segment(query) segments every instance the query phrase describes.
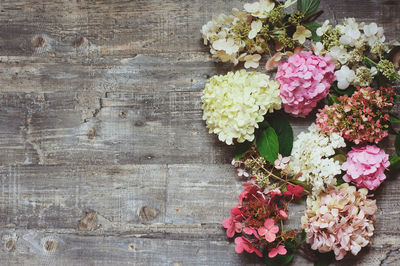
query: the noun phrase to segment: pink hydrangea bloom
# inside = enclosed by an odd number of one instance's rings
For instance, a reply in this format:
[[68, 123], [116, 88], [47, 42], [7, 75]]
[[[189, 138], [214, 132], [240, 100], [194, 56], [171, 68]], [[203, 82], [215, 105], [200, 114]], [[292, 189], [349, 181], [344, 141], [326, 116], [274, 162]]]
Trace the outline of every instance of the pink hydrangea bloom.
[[243, 237], [237, 237], [234, 242], [235, 242], [236, 246], [235, 245], [235, 250], [237, 253], [241, 253], [245, 250], [246, 252], [251, 253], [255, 252], [259, 257], [262, 257], [262, 253], [256, 248], [254, 246], [247, 238]]
[[238, 233], [242, 232], [242, 226], [240, 222], [237, 222], [233, 216], [231, 216], [223, 221], [222, 223], [223, 227], [227, 229], [226, 233], [229, 238], [231, 238], [234, 236], [235, 232]]
[[280, 245], [275, 248], [273, 248], [269, 251], [268, 256], [270, 258], [274, 258], [277, 254], [284, 255], [288, 252], [287, 251], [283, 245]]
[[370, 242], [371, 237], [373, 236], [375, 215], [377, 208], [375, 200], [368, 199], [368, 190], [365, 188], [358, 189], [354, 186], [350, 186], [347, 182], [337, 187], [333, 186], [328, 187], [325, 192], [321, 192], [316, 198], [308, 197], [307, 202], [306, 214], [302, 218], [302, 225], [307, 234], [307, 243], [310, 244], [312, 249], [324, 253], [334, 251], [336, 260], [341, 260], [349, 252], [355, 255]]
[[276, 233], [278, 233], [279, 229], [279, 227], [275, 225], [274, 224], [274, 220], [270, 218], [266, 220], [265, 219], [264, 227], [262, 227], [258, 228], [258, 232], [260, 236], [261, 235], [265, 237], [265, 238], [268, 242], [272, 242], [275, 241], [276, 237]]
[[384, 171], [388, 168], [390, 164], [389, 160], [389, 156], [381, 149], [374, 145], [369, 145], [359, 148], [354, 148], [348, 153], [347, 160], [342, 166], [342, 170], [348, 171], [343, 177], [344, 181], [354, 183], [357, 187], [362, 188], [367, 188], [370, 190], [375, 190], [386, 178]]
[[280, 96], [281, 96], [285, 112], [286, 112], [298, 117], [304, 117], [309, 114], [319, 101], [326, 97], [330, 87], [335, 78], [334, 74], [335, 64], [331, 63], [332, 58], [328, 56], [323, 57], [321, 56], [313, 55], [312, 52], [304, 52], [304, 51], [289, 57], [288, 62], [283, 62], [279, 65], [276, 78], [280, 83]]

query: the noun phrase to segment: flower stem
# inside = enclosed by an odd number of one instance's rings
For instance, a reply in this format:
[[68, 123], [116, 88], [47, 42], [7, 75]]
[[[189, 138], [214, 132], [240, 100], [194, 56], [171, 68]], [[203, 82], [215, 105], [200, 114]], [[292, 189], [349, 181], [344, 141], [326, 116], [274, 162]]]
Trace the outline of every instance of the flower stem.
[[[292, 185], [296, 186], [296, 184], [282, 178], [272, 173], [272, 171], [266, 169], [263, 164], [259, 162], [252, 156], [251, 157], [268, 175], [269, 178], [270, 176], [282, 182], [286, 183], [290, 183]], [[303, 187], [305, 192], [308, 194], [310, 194], [310, 191]]]

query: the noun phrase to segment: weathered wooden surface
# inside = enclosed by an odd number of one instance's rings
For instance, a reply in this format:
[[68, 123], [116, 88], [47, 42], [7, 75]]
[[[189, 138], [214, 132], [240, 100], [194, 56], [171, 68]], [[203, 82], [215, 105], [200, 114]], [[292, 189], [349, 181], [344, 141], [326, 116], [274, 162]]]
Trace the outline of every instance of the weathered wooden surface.
[[[200, 39], [199, 29], [214, 15], [241, 6], [247, 1], [212, 0], [56, 1], [1, 0], [0, 8], [0, 265], [248, 265], [257, 263], [253, 255], [236, 255], [232, 241], [228, 241], [220, 224], [236, 201], [241, 185], [229, 163], [233, 149], [218, 142], [216, 137], [209, 134], [201, 118], [200, 92], [209, 76], [232, 69], [229, 65], [213, 63]], [[400, 178], [395, 173], [376, 193], [379, 207], [376, 230], [371, 246], [357, 258], [349, 258], [342, 265], [400, 265]], [[374, 21], [384, 26], [389, 40], [400, 39], [400, 1], [321, 0], [325, 12], [321, 20], [327, 18], [336, 21], [352, 16], [367, 22]], [[296, 132], [304, 130], [309, 122], [293, 120]], [[295, 206], [290, 214], [294, 220], [302, 215], [302, 206]], [[308, 261], [299, 255], [294, 265], [310, 265]]]

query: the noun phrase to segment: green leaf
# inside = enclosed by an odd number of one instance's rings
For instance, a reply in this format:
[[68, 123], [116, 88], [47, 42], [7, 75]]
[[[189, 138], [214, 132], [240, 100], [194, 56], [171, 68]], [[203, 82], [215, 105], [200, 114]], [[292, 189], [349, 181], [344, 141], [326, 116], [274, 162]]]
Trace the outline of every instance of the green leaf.
[[338, 94], [340, 95], [344, 95], [346, 94], [350, 96], [356, 91], [356, 87], [352, 86], [349, 86], [347, 89], [343, 90], [339, 89], [337, 86], [337, 81], [335, 81], [332, 85], [330, 89], [331, 90], [332, 90]]
[[301, 240], [299, 244], [303, 244], [306, 240], [307, 234], [305, 230], [303, 229], [301, 232]]
[[304, 25], [307, 29], [311, 31], [312, 35], [312, 37], [310, 37], [311, 40], [316, 41], [321, 41], [321, 37], [317, 35], [316, 31], [319, 27], [323, 26], [322, 25], [316, 22], [308, 22], [310, 23], [305, 23]]
[[364, 61], [365, 65], [369, 68], [371, 68], [374, 63], [374, 61], [373, 61], [367, 57], [364, 57]]
[[264, 129], [270, 127], [270, 125], [267, 120], [265, 120], [259, 123], [258, 124], [258, 125], [260, 129]]
[[395, 142], [395, 149], [398, 156], [400, 156], [400, 135], [399, 133], [396, 137]]
[[244, 156], [251, 147], [253, 144], [253, 142], [246, 141], [242, 143], [239, 143], [235, 144], [234, 149], [235, 156], [234, 159], [237, 160], [238, 160]]
[[272, 127], [268, 127], [268, 128], [262, 130], [258, 135], [256, 139], [256, 143], [257, 149], [261, 156], [265, 158], [268, 161], [272, 163], [277, 159], [279, 150], [279, 146], [278, 137], [275, 131]]
[[395, 170], [400, 168], [400, 156], [393, 156], [392, 158], [392, 155], [389, 159], [390, 163], [390, 168], [391, 170]]
[[391, 123], [396, 122], [400, 122], [400, 119], [396, 116], [395, 115], [390, 113], [389, 116], [390, 114], [390, 122], [393, 122]]
[[320, 4], [320, 0], [298, 0], [297, 3], [297, 7], [299, 11], [303, 13], [305, 17], [311, 16], [317, 12], [319, 4]]
[[283, 156], [290, 156], [291, 154], [294, 139], [292, 127], [291, 126], [285, 115], [281, 114], [277, 114], [269, 118], [269, 122], [270, 126], [274, 129], [278, 137], [279, 147], [279, 153]]
[[342, 164], [347, 160], [346, 155], [341, 154], [337, 154], [333, 156], [334, 161], [338, 161], [341, 165]]
[[336, 186], [339, 186], [345, 183], [345, 181], [344, 181], [342, 176], [340, 176], [336, 178], [337, 180]]
[[329, 105], [333, 105], [335, 103], [339, 103], [339, 102], [336, 96], [335, 95], [329, 94], [328, 101]]

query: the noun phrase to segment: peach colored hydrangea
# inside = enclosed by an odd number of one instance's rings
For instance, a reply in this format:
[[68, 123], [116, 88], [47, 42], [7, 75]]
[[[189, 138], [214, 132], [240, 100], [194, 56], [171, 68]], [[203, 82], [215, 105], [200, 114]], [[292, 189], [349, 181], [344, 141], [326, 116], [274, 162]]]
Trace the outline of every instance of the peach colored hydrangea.
[[347, 172], [343, 177], [344, 181], [354, 183], [357, 187], [362, 188], [367, 188], [370, 190], [375, 190], [386, 178], [385, 171], [390, 165], [388, 153], [387, 155], [384, 150], [383, 150], [374, 145], [370, 145], [359, 148], [352, 148], [352, 151], [349, 152], [347, 156], [347, 160], [342, 166], [342, 170], [347, 171]]
[[364, 188], [359, 189], [346, 183], [336, 187], [331, 185], [325, 192], [314, 198], [310, 196], [307, 200], [307, 207], [305, 215], [302, 218], [302, 225], [307, 234], [307, 243], [310, 244], [312, 249], [324, 253], [334, 251], [336, 260], [340, 260], [349, 252], [356, 256], [363, 246], [364, 247], [368, 244], [373, 234], [375, 215], [377, 208], [375, 200], [368, 199], [368, 190]]
[[298, 117], [304, 117], [309, 114], [319, 101], [326, 97], [330, 87], [335, 78], [334, 74], [335, 64], [331, 63], [332, 58], [329, 56], [324, 57], [312, 54], [312, 52], [304, 52], [304, 51], [289, 57], [288, 62], [284, 62], [279, 65], [276, 78], [280, 83], [280, 96], [281, 96], [285, 112], [286, 112]]

